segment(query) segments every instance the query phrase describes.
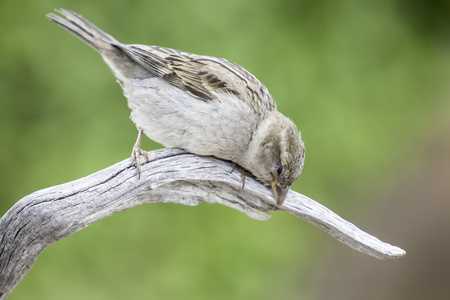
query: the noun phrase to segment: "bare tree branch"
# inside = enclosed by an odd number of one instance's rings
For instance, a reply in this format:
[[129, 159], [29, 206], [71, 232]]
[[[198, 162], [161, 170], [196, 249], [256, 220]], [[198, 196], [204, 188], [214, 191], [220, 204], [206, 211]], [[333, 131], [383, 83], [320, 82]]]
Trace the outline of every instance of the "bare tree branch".
[[239, 172], [231, 172], [232, 168], [230, 163], [211, 157], [202, 157], [188, 153], [180, 149], [163, 149], [149, 153], [149, 162], [142, 166], [141, 178], [138, 179], [135, 167], [131, 167], [128, 159], [86, 177], [67, 183], [37, 191], [25, 197], [15, 204], [0, 220], [0, 299], [5, 299], [31, 268], [42, 251], [51, 244], [117, 212], [146, 203], [175, 203], [194, 206], [202, 202], [223, 204], [243, 212], [254, 219], [265, 220], [269, 218], [269, 211], [281, 209], [295, 215], [319, 227], [340, 241], [355, 249], [378, 258], [396, 258], [404, 255], [405, 251], [397, 247], [389, 245], [366, 233], [320, 204], [299, 193], [290, 190], [284, 204], [280, 209], [276, 206], [270, 189], [257, 182], [251, 174], [247, 175], [244, 189]]

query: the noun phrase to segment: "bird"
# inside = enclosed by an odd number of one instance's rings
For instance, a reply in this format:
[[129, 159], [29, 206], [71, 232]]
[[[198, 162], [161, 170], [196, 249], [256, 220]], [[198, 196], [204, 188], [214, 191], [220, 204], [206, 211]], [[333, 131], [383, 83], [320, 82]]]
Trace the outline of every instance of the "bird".
[[297, 180], [303, 170], [305, 155], [305, 148], [301, 134], [293, 122], [277, 110], [276, 104], [265, 85], [244, 68], [226, 59], [196, 54], [164, 47], [121, 43], [76, 12], [62, 8], [48, 14], [47, 18], [74, 35], [99, 52], [122, 88], [131, 112], [130, 117], [138, 129], [138, 137], [133, 147], [131, 158], [140, 176], [141, 157], [148, 159], [147, 152], [141, 149], [141, 139], [143, 134], [166, 147], [176, 147], [201, 156], [213, 156], [233, 163], [233, 171], [235, 164], [249, 172], [261, 183], [271, 188], [277, 206], [282, 205], [292, 184]]

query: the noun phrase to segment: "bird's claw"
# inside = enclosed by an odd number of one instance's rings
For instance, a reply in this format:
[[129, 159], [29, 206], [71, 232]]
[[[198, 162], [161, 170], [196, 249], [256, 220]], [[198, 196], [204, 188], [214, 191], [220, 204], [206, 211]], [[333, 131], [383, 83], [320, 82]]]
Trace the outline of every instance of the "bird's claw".
[[141, 160], [141, 156], [144, 156], [147, 163], [149, 160], [147, 152], [147, 151], [142, 150], [141, 145], [141, 140], [143, 131], [141, 130], [140, 129], [137, 140], [134, 146], [133, 147], [131, 155], [131, 160], [132, 158], [131, 164], [132, 166], [135, 162], [136, 164], [136, 168], [138, 172], [138, 179], [140, 179], [140, 168], [142, 164]]
[[232, 169], [230, 173], [231, 173], [237, 168], [241, 169], [240, 170], [242, 183], [242, 188], [246, 187], [245, 186], [245, 180], [246, 176], [245, 173], [245, 169], [238, 165], [239, 164], [233, 163], [232, 164]]

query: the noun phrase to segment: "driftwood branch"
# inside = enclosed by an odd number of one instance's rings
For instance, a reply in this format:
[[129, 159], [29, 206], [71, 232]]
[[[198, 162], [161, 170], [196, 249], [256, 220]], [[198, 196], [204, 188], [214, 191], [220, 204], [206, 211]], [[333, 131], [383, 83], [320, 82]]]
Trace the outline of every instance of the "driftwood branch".
[[230, 163], [210, 157], [200, 157], [178, 149], [163, 149], [149, 153], [149, 162], [142, 166], [140, 179], [138, 179], [136, 168], [131, 166], [128, 159], [86, 177], [67, 183], [38, 191], [25, 197], [15, 204], [0, 220], [0, 299], [5, 299], [31, 268], [39, 255], [49, 245], [117, 212], [146, 203], [175, 203], [194, 206], [202, 202], [223, 204], [243, 212], [254, 219], [265, 220], [271, 216], [267, 212], [274, 210], [283, 210], [295, 215], [319, 227], [340, 241], [355, 249], [378, 258], [396, 258], [404, 255], [405, 251], [397, 247], [389, 245], [366, 233], [320, 204], [305, 196], [290, 190], [282, 208], [276, 206], [270, 189], [262, 185], [253, 178], [251, 174], [247, 174], [244, 190], [239, 172], [230, 172], [232, 168]]

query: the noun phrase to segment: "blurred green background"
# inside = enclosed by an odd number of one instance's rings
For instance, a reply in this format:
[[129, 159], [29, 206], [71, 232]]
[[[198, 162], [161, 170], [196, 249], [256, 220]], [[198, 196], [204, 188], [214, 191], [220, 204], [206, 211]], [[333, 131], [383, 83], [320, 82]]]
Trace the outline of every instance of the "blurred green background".
[[[450, 1], [387, 1], [233, 0], [229, 1], [201, 0], [60, 1], [56, 0], [24, 1], [0, 0], [0, 216], [21, 198], [37, 190], [83, 177], [128, 157], [137, 134], [121, 89], [98, 54], [80, 41], [47, 20], [44, 16], [54, 8], [64, 7], [80, 13], [122, 42], [159, 45], [201, 54], [224, 57], [245, 67], [268, 87], [280, 111], [292, 119], [302, 132], [307, 151], [305, 169], [293, 189], [322, 203], [363, 229], [385, 241], [406, 248], [407, 256], [393, 261], [380, 261], [346, 247], [315, 227], [286, 213], [273, 213], [270, 220], [261, 223], [223, 206], [202, 204], [196, 208], [165, 204], [145, 205], [113, 215], [51, 246], [43, 252], [30, 272], [12, 293], [10, 299], [419, 299], [444, 299], [450, 297], [449, 276], [449, 236], [443, 228], [448, 228], [450, 169], [448, 162], [450, 130]], [[145, 138], [142, 148], [150, 150], [162, 147]], [[416, 290], [427, 291], [424, 298]]]

